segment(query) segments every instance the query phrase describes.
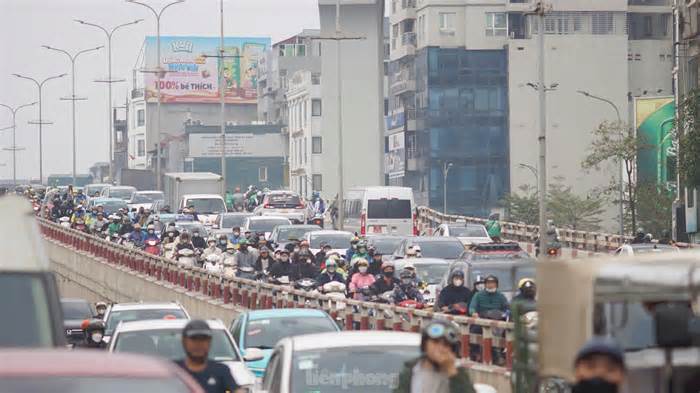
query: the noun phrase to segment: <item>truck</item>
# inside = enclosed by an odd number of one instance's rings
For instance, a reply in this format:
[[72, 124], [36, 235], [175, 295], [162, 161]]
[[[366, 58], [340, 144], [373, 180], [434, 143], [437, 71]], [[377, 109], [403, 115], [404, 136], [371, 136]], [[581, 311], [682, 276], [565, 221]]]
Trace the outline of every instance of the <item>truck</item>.
[[221, 195], [221, 183], [223, 179], [220, 175], [209, 172], [175, 172], [171, 173], [165, 173], [163, 180], [163, 190], [165, 194], [165, 204], [170, 206], [173, 212], [179, 208], [181, 199], [184, 195], [201, 194], [216, 194]]
[[139, 190], [152, 190], [156, 189], [156, 178], [152, 170], [150, 170], [121, 168], [116, 176], [117, 184], [124, 186], [132, 186]]

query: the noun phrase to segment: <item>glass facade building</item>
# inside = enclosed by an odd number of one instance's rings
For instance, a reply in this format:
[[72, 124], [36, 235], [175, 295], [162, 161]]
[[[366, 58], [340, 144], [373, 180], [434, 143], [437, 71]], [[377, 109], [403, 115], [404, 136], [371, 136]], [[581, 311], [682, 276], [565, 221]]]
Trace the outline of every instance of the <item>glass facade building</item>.
[[447, 198], [448, 212], [476, 216], [486, 216], [494, 209], [499, 208], [503, 196], [509, 192], [508, 81], [507, 50], [467, 50], [463, 48], [426, 47], [415, 54], [415, 130], [405, 129], [407, 154], [405, 175], [402, 185], [411, 186], [415, 191], [417, 200], [439, 210], [443, 210], [443, 168], [446, 163], [451, 163], [447, 178]]

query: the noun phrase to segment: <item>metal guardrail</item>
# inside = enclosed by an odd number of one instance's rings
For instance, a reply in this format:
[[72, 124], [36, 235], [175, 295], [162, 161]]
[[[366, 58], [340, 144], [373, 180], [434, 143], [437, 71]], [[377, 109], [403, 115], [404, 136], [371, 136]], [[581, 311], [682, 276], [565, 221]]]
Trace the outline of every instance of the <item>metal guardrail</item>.
[[[65, 227], [44, 219], [37, 218], [42, 235], [46, 238], [113, 265], [131, 270], [150, 279], [177, 288], [183, 288], [192, 294], [203, 295], [226, 304], [252, 310], [276, 308], [317, 308], [328, 312], [333, 318], [342, 320], [346, 330], [386, 330], [419, 332], [421, 326], [436, 316], [454, 321], [460, 328], [462, 356], [468, 359], [471, 343], [481, 346], [482, 363], [491, 366], [497, 374], [511, 369], [513, 360], [514, 323], [436, 313], [432, 311], [406, 308], [392, 305], [338, 298], [236, 277], [230, 278], [208, 272], [202, 268], [181, 266], [176, 261], [112, 243], [98, 237]], [[493, 365], [492, 352], [493, 348], [505, 351], [505, 368]], [[470, 332], [472, 325], [481, 327], [482, 333]], [[504, 332], [503, 336], [494, 333], [495, 328]]]

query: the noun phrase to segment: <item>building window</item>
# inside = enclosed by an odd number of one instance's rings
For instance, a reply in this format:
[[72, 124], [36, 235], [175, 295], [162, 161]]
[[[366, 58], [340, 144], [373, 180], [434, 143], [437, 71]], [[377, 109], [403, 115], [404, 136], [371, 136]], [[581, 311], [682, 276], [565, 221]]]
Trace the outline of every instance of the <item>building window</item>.
[[140, 127], [145, 125], [145, 110], [143, 109], [138, 109], [137, 112], [137, 127]]
[[612, 34], [614, 31], [614, 12], [594, 12], [592, 15], [592, 33], [597, 35]]
[[322, 137], [312, 137], [312, 153], [315, 154], [321, 154], [322, 152]]
[[486, 13], [486, 36], [507, 36], [507, 18], [505, 13], [499, 13]]
[[320, 99], [313, 99], [312, 102], [312, 116], [322, 116], [322, 103]]
[[312, 185], [313, 191], [322, 191], [322, 175], [318, 174], [313, 174], [312, 177]]
[[303, 150], [304, 164], [306, 164], [308, 163], [307, 146], [307, 137], [304, 137], [303, 142]]
[[299, 44], [297, 45], [296, 46], [296, 56], [301, 57], [305, 57], [306, 55], [306, 46], [304, 45]]
[[445, 13], [439, 13], [439, 19], [440, 21], [439, 25], [441, 31], [455, 31], [455, 25], [456, 13], [450, 12]]
[[311, 79], [312, 85], [320, 85], [321, 83], [321, 74], [319, 73], [312, 73], [311, 75]]
[[123, 132], [121, 131], [117, 131], [116, 134], [116, 143], [122, 143], [123, 141]]
[[267, 182], [268, 180], [268, 172], [267, 167], [259, 167], [259, 172], [258, 181], [261, 182]]
[[140, 157], [144, 157], [145, 155], [145, 140], [141, 139], [137, 141], [137, 156]]

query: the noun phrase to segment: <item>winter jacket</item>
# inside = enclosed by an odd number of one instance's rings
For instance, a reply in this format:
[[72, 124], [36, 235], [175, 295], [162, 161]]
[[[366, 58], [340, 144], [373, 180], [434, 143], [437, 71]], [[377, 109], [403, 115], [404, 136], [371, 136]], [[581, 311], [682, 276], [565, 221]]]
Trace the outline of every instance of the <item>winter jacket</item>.
[[294, 280], [299, 280], [304, 278], [308, 278], [315, 279], [319, 276], [319, 268], [314, 264], [304, 263], [300, 264], [293, 265], [292, 271], [293, 269], [292, 278]]
[[322, 286], [330, 282], [336, 281], [339, 282], [344, 283], [345, 281], [344, 277], [339, 273], [337, 272], [332, 273], [324, 272], [319, 275], [316, 279], [317, 283], [318, 281], [319, 286]]
[[484, 290], [474, 294], [470, 303], [469, 310], [470, 315], [477, 313], [482, 316], [488, 311], [492, 310], [507, 311], [509, 307], [507, 298], [499, 291], [491, 293]]
[[467, 307], [470, 303], [472, 298], [472, 292], [468, 287], [462, 286], [457, 287], [453, 285], [449, 285], [442, 289], [440, 293], [438, 301], [438, 308], [444, 307], [459, 303], [466, 303]]
[[248, 250], [244, 251], [239, 250], [236, 254], [236, 264], [239, 269], [243, 267], [248, 267], [255, 268], [255, 263], [257, 259], [256, 255], [252, 253]]
[[[449, 393], [475, 393], [475, 390], [466, 369], [459, 367], [457, 369], [457, 374], [450, 378], [449, 379]], [[398, 386], [393, 391], [393, 393], [412, 393], [412, 388], [413, 370], [417, 363], [423, 359], [419, 358], [405, 363], [404, 366], [399, 375], [398, 382]]]
[[[349, 287], [351, 292], [356, 292], [360, 289], [370, 287], [374, 284], [375, 280], [374, 276], [368, 273], [358, 273], [353, 274]], [[362, 294], [356, 293], [352, 296], [356, 299], [360, 299]]]
[[399, 283], [399, 280], [392, 276], [391, 280], [388, 283], [382, 275], [376, 277], [375, 282], [371, 287], [372, 293], [378, 296], [388, 291], [393, 291], [396, 285], [397, 287]]

